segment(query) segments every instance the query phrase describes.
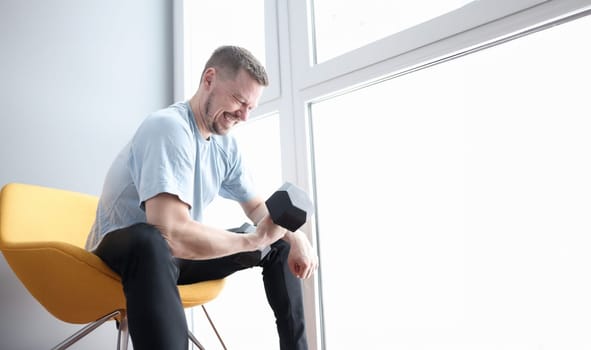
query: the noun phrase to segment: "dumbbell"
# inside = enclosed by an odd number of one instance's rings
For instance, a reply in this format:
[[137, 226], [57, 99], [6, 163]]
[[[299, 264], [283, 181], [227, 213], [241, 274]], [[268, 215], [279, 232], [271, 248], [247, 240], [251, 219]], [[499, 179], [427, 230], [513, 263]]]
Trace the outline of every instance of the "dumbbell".
[[[288, 182], [282, 186], [266, 200], [265, 204], [268, 210], [272, 221], [276, 224], [292, 232], [297, 230], [307, 221], [313, 211], [313, 204], [305, 192], [301, 189]], [[256, 251], [236, 254], [234, 258], [235, 261], [245, 266], [252, 266], [265, 256], [270, 251], [270, 247], [266, 247]], [[241, 226], [227, 230], [237, 233], [251, 233], [256, 231], [256, 227], [248, 223], [245, 223]]]
[[[305, 192], [293, 184], [287, 182], [274, 193], [266, 200], [265, 204], [272, 220], [276, 224], [292, 232], [298, 230], [310, 217], [313, 210], [313, 204]], [[252, 225], [245, 222], [242, 226], [227, 230], [238, 233], [251, 233], [257, 229]]]
[[274, 223], [290, 231], [294, 232], [304, 225], [310, 216], [313, 210], [313, 204], [306, 192], [291, 183], [287, 182], [275, 192], [267, 199], [265, 203], [271, 218]]

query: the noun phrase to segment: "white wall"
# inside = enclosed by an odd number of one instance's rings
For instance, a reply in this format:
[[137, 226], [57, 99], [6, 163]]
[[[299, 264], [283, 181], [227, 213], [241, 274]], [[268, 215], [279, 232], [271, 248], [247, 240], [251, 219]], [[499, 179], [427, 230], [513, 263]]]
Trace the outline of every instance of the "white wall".
[[[141, 119], [149, 112], [172, 102], [172, 24], [171, 3], [166, 0], [85, 0], [0, 0], [0, 186], [13, 181], [37, 184], [85, 192], [99, 195], [104, 175], [114, 155], [130, 136]], [[52, 317], [31, 297], [16, 278], [2, 256], [0, 265], [0, 349], [32, 349], [49, 348], [80, 327], [67, 325]], [[88, 340], [76, 345], [73, 349], [101, 349], [114, 347], [116, 335], [113, 324], [107, 324]]]

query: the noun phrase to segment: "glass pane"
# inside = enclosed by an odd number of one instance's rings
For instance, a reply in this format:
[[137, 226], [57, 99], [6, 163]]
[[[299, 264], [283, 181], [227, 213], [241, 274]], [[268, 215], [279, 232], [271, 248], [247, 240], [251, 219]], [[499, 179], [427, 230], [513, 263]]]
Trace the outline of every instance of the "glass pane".
[[385, 37], [396, 33], [456, 9], [472, 1], [473, 0], [448, 0], [442, 1], [432, 0], [410, 1], [375, 0], [352, 1], [330, 0], [313, 0], [316, 60], [317, 64]]
[[249, 1], [233, 0], [201, 1], [197, 0], [186, 0], [185, 5], [185, 26], [188, 32], [185, 46], [190, 52], [186, 54], [190, 61], [191, 67], [185, 76], [186, 81], [185, 88], [186, 99], [193, 95], [198, 85], [201, 71], [212, 52], [221, 45], [235, 45], [244, 47], [250, 51], [265, 65], [265, 25], [264, 0], [253, 0]]
[[[256, 267], [235, 273], [228, 278], [222, 294], [206, 306], [220, 332], [229, 349], [252, 349], [271, 350], [276, 349], [279, 343], [275, 325], [275, 319], [266, 299], [260, 268]], [[282, 182], [279, 125], [279, 116], [276, 114], [255, 119], [236, 127], [232, 132], [236, 137], [243, 155], [261, 195], [267, 197], [280, 187]], [[218, 197], [204, 212], [204, 222], [211, 225], [222, 228], [236, 227], [248, 220], [238, 204]], [[194, 332], [206, 348], [215, 348], [220, 346], [200, 308], [196, 308], [194, 312]]]
[[591, 48], [587, 43], [591, 25], [591, 16], [502, 45], [315, 104], [311, 107], [318, 213], [318, 232], [326, 349], [411, 349], [432, 350], [591, 349], [591, 279], [587, 278], [591, 264], [591, 136], [591, 122], [587, 87], [591, 78]]
[[[280, 141], [279, 118], [278, 113], [268, 116], [257, 118], [235, 127], [232, 131], [238, 142], [243, 158], [246, 163], [259, 192], [264, 197], [269, 196], [281, 186], [281, 158]], [[203, 217], [207, 223], [224, 228], [229, 228], [233, 226], [239, 226], [247, 219], [239, 206], [235, 202], [219, 197], [207, 207]]]

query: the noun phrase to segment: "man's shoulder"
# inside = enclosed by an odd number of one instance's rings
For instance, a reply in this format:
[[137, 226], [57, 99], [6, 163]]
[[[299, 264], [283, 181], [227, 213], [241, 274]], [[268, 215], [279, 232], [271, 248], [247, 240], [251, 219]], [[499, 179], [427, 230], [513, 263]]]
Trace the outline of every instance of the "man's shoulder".
[[182, 104], [178, 103], [153, 112], [146, 117], [138, 129], [138, 135], [146, 134], [150, 135], [157, 134], [171, 134], [171, 136], [178, 136], [183, 135], [188, 136], [194, 134], [188, 119], [188, 113], [186, 107]]
[[169, 123], [188, 124], [188, 109], [186, 103], [179, 102], [153, 112], [148, 115], [144, 122], [163, 123]]

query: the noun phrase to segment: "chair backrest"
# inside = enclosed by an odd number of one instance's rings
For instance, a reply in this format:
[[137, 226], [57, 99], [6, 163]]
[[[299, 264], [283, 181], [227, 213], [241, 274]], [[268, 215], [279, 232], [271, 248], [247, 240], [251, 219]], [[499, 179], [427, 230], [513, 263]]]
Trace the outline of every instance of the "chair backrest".
[[19, 183], [11, 183], [4, 186], [0, 193], [0, 248], [8, 247], [13, 244], [18, 244], [30, 242], [57, 241], [68, 243], [80, 247], [84, 247], [86, 239], [95, 217], [98, 198], [90, 195], [69, 191]]

